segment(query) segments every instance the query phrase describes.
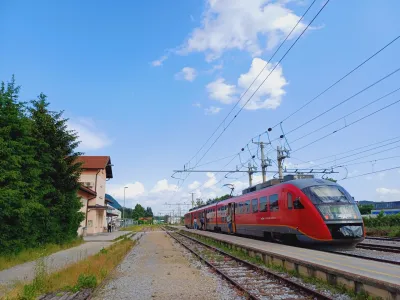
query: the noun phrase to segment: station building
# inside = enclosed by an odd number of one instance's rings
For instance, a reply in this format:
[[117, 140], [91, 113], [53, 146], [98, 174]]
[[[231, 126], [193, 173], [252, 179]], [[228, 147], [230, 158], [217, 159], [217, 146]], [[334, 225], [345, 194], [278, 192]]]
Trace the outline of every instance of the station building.
[[106, 187], [106, 182], [112, 178], [113, 178], [111, 160], [109, 156], [79, 156], [77, 160], [82, 163], [82, 172], [79, 181], [82, 187], [79, 192], [83, 206], [84, 207], [80, 210], [85, 213], [85, 219], [82, 223], [78, 231], [82, 235], [91, 235], [107, 231], [107, 212], [108, 208], [105, 195]]

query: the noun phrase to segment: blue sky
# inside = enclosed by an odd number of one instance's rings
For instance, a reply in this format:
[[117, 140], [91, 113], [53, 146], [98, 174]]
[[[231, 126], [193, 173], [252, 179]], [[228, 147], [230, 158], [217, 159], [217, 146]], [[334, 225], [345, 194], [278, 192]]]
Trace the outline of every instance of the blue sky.
[[[171, 178], [172, 170], [182, 168], [226, 116], [240, 96], [312, 1], [265, 1], [196, 0], [174, 2], [174, 7], [166, 1], [121, 1], [117, 3], [92, 1], [3, 1], [0, 16], [1, 39], [0, 56], [0, 79], [7, 82], [13, 73], [22, 87], [21, 100], [30, 100], [43, 91], [47, 95], [53, 110], [65, 110], [70, 126], [78, 131], [82, 140], [81, 149], [88, 155], [110, 155], [114, 166], [114, 179], [108, 183], [108, 191], [121, 200], [123, 186], [127, 185], [127, 207], [139, 203], [152, 206], [157, 213], [170, 209], [162, 203], [184, 202], [192, 190], [199, 197], [206, 198], [225, 193], [224, 183], [234, 182], [238, 191], [247, 185], [246, 177], [237, 176], [214, 185], [223, 175], [211, 174], [191, 174], [182, 184]], [[396, 13], [400, 8], [399, 1], [331, 1], [245, 108], [203, 159], [201, 163], [237, 153], [251, 138], [279, 122], [369, 56], [400, 34], [400, 25]], [[396, 104], [321, 141], [292, 154], [292, 158], [286, 160], [288, 167], [298, 164], [305, 167], [314, 167], [316, 159], [399, 136], [398, 119], [400, 104]], [[286, 132], [305, 122], [400, 67], [399, 62], [400, 39], [324, 95], [282, 124]], [[367, 91], [287, 136], [290, 146], [295, 150], [328, 133], [400, 99], [400, 91], [320, 131], [292, 144], [295, 139], [338, 118], [399, 87], [400, 71]], [[386, 201], [400, 199], [399, 169], [340, 181], [357, 200], [365, 199]], [[394, 158], [377, 162], [347, 166], [349, 177], [400, 165], [400, 158]], [[318, 0], [266, 70], [271, 69], [325, 2]], [[363, 161], [400, 155], [399, 147], [355, 161]], [[399, 145], [395, 144], [344, 159], [336, 164]], [[203, 166], [213, 170], [221, 170], [229, 159]], [[271, 133], [271, 140], [282, 134], [277, 126]], [[240, 166], [239, 158], [224, 169]], [[248, 161], [249, 151], [242, 154], [242, 161]], [[337, 180], [347, 174], [340, 168]], [[277, 154], [270, 152], [271, 158], [275, 159]], [[280, 144], [274, 141], [273, 148]]]

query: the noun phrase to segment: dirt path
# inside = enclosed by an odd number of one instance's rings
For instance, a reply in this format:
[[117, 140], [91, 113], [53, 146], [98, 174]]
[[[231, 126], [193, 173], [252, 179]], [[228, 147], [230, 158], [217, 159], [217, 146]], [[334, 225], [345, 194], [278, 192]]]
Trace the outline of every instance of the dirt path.
[[182, 252], [182, 249], [178, 246], [163, 231], [154, 231], [145, 233], [138, 245], [129, 253], [122, 263], [118, 266], [114, 275], [96, 294], [92, 299], [197, 299], [219, 299], [216, 280], [204, 274], [200, 269], [193, 266]]

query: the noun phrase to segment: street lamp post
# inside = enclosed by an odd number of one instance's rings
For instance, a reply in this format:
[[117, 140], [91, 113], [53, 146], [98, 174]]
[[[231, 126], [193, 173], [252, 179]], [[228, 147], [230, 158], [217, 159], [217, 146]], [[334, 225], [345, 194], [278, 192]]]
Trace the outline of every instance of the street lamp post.
[[124, 201], [123, 214], [122, 219], [123, 217], [124, 227], [126, 227], [126, 223], [125, 216], [124, 212], [126, 204], [125, 197], [125, 190], [129, 187], [124, 187]]

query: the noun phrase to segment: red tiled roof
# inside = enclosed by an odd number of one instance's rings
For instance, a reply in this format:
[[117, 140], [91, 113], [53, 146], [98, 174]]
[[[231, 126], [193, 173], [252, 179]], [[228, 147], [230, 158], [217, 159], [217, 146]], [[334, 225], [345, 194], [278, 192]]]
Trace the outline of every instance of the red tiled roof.
[[91, 189], [82, 185], [81, 184], [79, 188], [82, 192], [83, 191], [92, 195], [95, 196], [97, 195], [96, 191], [94, 191]]
[[112, 168], [110, 156], [79, 156], [78, 158], [77, 156], [77, 161], [82, 163], [82, 168], [85, 169], [106, 169], [106, 172], [107, 178], [113, 178], [112, 172]]
[[104, 169], [108, 163], [110, 159], [110, 157], [108, 156], [80, 156], [77, 158], [78, 162], [79, 162], [83, 163], [82, 168], [89, 169]]

